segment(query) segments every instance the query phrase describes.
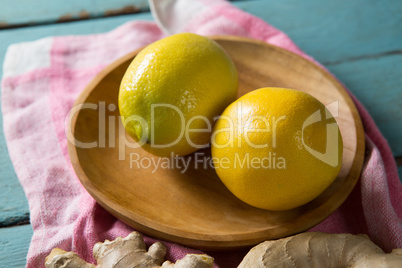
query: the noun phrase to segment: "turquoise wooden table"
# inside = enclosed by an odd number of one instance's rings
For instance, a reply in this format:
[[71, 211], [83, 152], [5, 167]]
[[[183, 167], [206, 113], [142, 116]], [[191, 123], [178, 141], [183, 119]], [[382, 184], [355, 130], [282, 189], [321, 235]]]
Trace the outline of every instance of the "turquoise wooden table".
[[[234, 5], [263, 19], [288, 34], [300, 48], [323, 64], [341, 80], [358, 98], [366, 106], [389, 143], [398, 164], [400, 178], [402, 173], [402, 0], [377, 1], [363, 0], [340, 0], [330, 1], [310, 0], [306, 1], [292, 0], [256, 0], [254, 1], [233, 1]], [[122, 0], [88, 1], [15, 0], [11, 4], [7, 1], [0, 0], [0, 62], [2, 63], [8, 45], [54, 35], [85, 34], [106, 32], [130, 20], [152, 20], [146, 0]], [[0, 267], [24, 267], [32, 232], [29, 222], [29, 207], [23, 191], [18, 181], [9, 157], [2, 128], [0, 126]], [[0, 65], [0, 75], [3, 69]], [[3, 122], [0, 115], [1, 126]]]

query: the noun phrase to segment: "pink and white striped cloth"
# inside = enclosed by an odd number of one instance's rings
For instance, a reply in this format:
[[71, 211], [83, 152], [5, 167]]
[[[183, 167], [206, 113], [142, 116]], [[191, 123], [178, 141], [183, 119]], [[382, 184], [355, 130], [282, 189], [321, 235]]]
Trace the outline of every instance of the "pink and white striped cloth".
[[[75, 251], [86, 260], [93, 262], [92, 249], [96, 242], [127, 235], [132, 229], [112, 216], [96, 203], [81, 185], [70, 165], [67, 150], [67, 141], [64, 128], [65, 117], [79, 94], [93, 77], [106, 66], [121, 56], [170, 34], [186, 31], [204, 35], [217, 35], [224, 34], [246, 36], [276, 45], [308, 58], [285, 34], [258, 18], [236, 8], [224, 1], [198, 0], [194, 1], [178, 0], [150, 1], [156, 22], [134, 21], [125, 24], [108, 33], [84, 36], [49, 37], [32, 42], [10, 45], [5, 58], [2, 85], [2, 109], [4, 121], [4, 131], [10, 155], [16, 172], [26, 194], [29, 203], [31, 222], [34, 231], [27, 259], [27, 267], [43, 267], [44, 259], [54, 247]], [[352, 96], [362, 118], [366, 135], [366, 157], [360, 181], [346, 202], [328, 218], [311, 230], [335, 233], [365, 233], [386, 251], [402, 246], [402, 186], [399, 180], [395, 162], [388, 144], [363, 106]], [[216, 267], [236, 267], [245, 255], [245, 251], [207, 252], [216, 259]], [[198, 251], [167, 242], [168, 250], [167, 258], [172, 261], [182, 258], [185, 254]], [[148, 246], [156, 239], [144, 237]]]

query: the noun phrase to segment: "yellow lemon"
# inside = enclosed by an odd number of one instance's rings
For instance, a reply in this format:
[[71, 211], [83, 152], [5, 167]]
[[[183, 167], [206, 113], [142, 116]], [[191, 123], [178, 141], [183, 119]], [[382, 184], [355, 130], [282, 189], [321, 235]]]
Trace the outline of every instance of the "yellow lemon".
[[238, 76], [237, 71], [231, 59], [216, 42], [208, 38], [189, 33], [183, 33], [171, 36], [158, 41], [144, 48], [134, 59], [128, 68], [121, 82], [118, 99], [119, 108], [123, 123], [128, 134], [141, 144], [143, 148], [152, 153], [163, 156], [172, 153], [176, 155], [185, 155], [191, 153], [200, 148], [207, 146], [210, 141], [214, 119], [232, 102], [236, 99], [238, 83]]
[[243, 96], [229, 106], [225, 110], [215, 126], [211, 146], [213, 161], [218, 176], [230, 191], [241, 200], [253, 206], [264, 209], [278, 211], [292, 209], [307, 203], [315, 198], [327, 188], [336, 179], [341, 167], [343, 145], [342, 138], [337, 124], [334, 118], [324, 105], [309, 94], [292, 89], [274, 88], [263, 88], [251, 92]]

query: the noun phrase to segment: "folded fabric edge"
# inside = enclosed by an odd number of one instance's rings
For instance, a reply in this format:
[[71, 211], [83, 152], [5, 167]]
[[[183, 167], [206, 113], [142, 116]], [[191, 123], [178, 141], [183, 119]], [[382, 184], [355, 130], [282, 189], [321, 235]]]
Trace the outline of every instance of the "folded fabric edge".
[[5, 57], [3, 64], [3, 79], [10, 77], [16, 76], [38, 69], [50, 67], [51, 60], [50, 57], [50, 51], [52, 47], [53, 37], [46, 37], [34, 41], [12, 44], [8, 47], [6, 52]]

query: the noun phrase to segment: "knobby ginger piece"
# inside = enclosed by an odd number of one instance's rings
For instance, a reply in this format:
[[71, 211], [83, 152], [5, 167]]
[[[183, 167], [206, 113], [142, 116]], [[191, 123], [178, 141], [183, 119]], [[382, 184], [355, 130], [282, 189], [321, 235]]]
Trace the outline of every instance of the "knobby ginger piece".
[[162, 263], [166, 253], [166, 248], [161, 242], [157, 242], [150, 246], [148, 251], [141, 235], [137, 232], [133, 232], [124, 238], [119, 237], [112, 241], [107, 240], [103, 243], [99, 242], [93, 247], [93, 255], [97, 262], [97, 265], [90, 264], [81, 259], [75, 252], [69, 252], [56, 248], [45, 258], [45, 268], [128, 268], [133, 267], [152, 268], [156, 268], [160, 267], [165, 268], [213, 268], [213, 258], [207, 255], [201, 254], [187, 254], [183, 259], [179, 260], [174, 264], [168, 261]]
[[387, 268], [402, 267], [402, 249], [395, 249], [391, 254], [386, 254], [365, 235], [339, 234], [330, 234], [315, 232], [308, 232], [277, 240], [267, 241], [260, 244], [250, 250], [241, 263], [238, 268], [277, 268], [281, 267], [306, 268], [310, 267], [331, 268], [337, 267], [342, 268], [350, 267], [359, 268]]

